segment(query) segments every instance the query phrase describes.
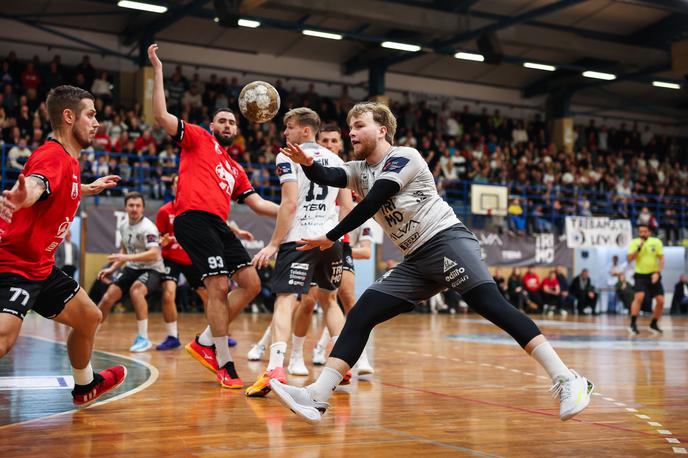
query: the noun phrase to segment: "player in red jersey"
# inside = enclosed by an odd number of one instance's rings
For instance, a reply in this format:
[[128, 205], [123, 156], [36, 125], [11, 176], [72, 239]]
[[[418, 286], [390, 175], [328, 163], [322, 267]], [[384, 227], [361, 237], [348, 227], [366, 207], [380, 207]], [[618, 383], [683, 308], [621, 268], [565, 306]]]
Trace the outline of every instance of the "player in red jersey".
[[126, 378], [126, 367], [119, 365], [94, 374], [90, 363], [95, 333], [102, 316], [100, 311], [76, 281], [54, 266], [54, 252], [63, 240], [74, 218], [82, 195], [93, 195], [116, 186], [119, 176], [105, 176], [87, 185], [81, 184], [78, 158], [82, 149], [90, 146], [99, 125], [95, 115], [94, 98], [88, 91], [70, 86], [59, 86], [51, 91], [47, 99], [47, 106], [54, 137], [49, 139], [30, 156], [12, 190], [6, 190], [0, 198], [0, 326], [0, 358], [9, 352], [18, 337], [24, 317], [29, 310], [71, 327], [67, 347], [74, 378], [73, 402], [78, 405], [90, 404], [104, 394], [118, 387]]
[[[207, 305], [207, 292], [198, 272], [193, 266], [191, 260], [188, 255], [177, 241], [174, 232], [173, 222], [177, 212], [175, 201], [171, 201], [163, 205], [158, 211], [155, 222], [161, 236], [162, 255], [165, 265], [165, 271], [162, 275], [162, 294], [161, 307], [167, 335], [166, 339], [160, 344], [156, 346], [156, 350], [162, 351], [175, 349], [181, 346], [178, 334], [176, 302], [176, 289], [182, 273], [189, 284], [201, 298], [205, 309]], [[230, 226], [236, 236], [253, 240], [253, 235], [249, 232]], [[176, 197], [178, 177], [175, 175], [172, 180], [172, 195]], [[230, 347], [236, 344], [236, 340], [228, 339]]]
[[[241, 388], [243, 383], [237, 374], [229, 351], [227, 330], [229, 322], [259, 293], [260, 281], [256, 270], [251, 264], [251, 259], [243, 246], [226, 225], [232, 199], [245, 203], [256, 213], [275, 217], [279, 208], [275, 203], [264, 200], [254, 191], [243, 168], [230, 157], [227, 151], [237, 132], [236, 118], [229, 108], [217, 110], [210, 125], [211, 133], [200, 127], [183, 121], [167, 111], [164, 90], [162, 64], [157, 55], [158, 46], [154, 44], [148, 48], [148, 55], [154, 70], [153, 107], [156, 120], [181, 147], [178, 188], [175, 204], [177, 215], [174, 220], [174, 232], [177, 240], [188, 254], [194, 266], [199, 272], [208, 293], [208, 301], [206, 313], [209, 326], [204, 332], [186, 346], [187, 351], [206, 367], [214, 371], [221, 386], [227, 388]], [[240, 286], [229, 294], [229, 277]]]

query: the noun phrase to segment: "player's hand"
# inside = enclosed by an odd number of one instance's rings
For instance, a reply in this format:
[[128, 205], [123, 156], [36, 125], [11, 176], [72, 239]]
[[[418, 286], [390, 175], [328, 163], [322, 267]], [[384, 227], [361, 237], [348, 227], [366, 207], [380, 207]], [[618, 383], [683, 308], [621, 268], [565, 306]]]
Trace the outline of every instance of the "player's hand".
[[165, 233], [167, 234], [163, 234], [160, 240], [160, 244], [162, 248], [166, 247], [171, 243], [172, 243], [173, 238], [168, 234], [170, 233]]
[[320, 236], [320, 237], [312, 239], [301, 239], [298, 243], [302, 244], [297, 247], [297, 251], [305, 251], [313, 249], [318, 247], [322, 251], [326, 250], [333, 246], [334, 242], [330, 240], [324, 235]]
[[26, 179], [24, 174], [20, 174], [18, 177], [18, 184], [13, 190], [4, 190], [0, 199], [0, 217], [7, 222], [11, 223], [13, 213], [22, 207], [23, 204], [27, 198], [28, 194], [26, 186]]
[[654, 284], [658, 282], [660, 277], [660, 274], [657, 272], [656, 272], [652, 274], [651, 279], [652, 283]]
[[109, 263], [125, 262], [129, 261], [129, 256], [128, 254], [120, 253], [114, 253], [110, 255], [109, 255], [107, 259]]
[[151, 44], [148, 48], [148, 56], [151, 63], [154, 69], [158, 70], [158, 69], [162, 70], [162, 63], [158, 57], [157, 55], [157, 51], [159, 47], [157, 44]]
[[299, 145], [287, 142], [287, 147], [283, 148], [280, 148], [280, 152], [286, 155], [290, 159], [295, 162], [302, 165], [309, 166], [313, 164], [314, 159], [303, 151]]
[[241, 238], [247, 240], [251, 241], [254, 240], [254, 236], [250, 231], [239, 229], [238, 228], [235, 232], [236, 235]]
[[93, 182], [89, 185], [90, 189], [93, 194], [98, 194], [107, 189], [111, 189], [117, 186], [118, 183], [121, 179], [121, 177], [116, 175], [108, 175], [99, 178]]
[[103, 281], [107, 279], [113, 272], [110, 268], [106, 268], [100, 270], [97, 275], [97, 279], [101, 281]]
[[252, 261], [252, 265], [258, 268], [262, 268], [266, 267], [269, 263], [270, 259], [275, 255], [278, 250], [278, 247], [268, 244], [255, 255]]

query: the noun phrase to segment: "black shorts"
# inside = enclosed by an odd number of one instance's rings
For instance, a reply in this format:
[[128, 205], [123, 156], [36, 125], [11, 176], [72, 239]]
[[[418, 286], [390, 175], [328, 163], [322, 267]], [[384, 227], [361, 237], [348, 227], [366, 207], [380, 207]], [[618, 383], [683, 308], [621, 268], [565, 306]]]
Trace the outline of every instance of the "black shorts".
[[134, 282], [138, 281], [144, 284], [148, 290], [149, 293], [158, 289], [160, 285], [161, 274], [155, 270], [145, 269], [134, 269], [126, 267], [118, 273], [113, 282], [113, 284], [119, 287], [124, 295], [128, 294], [130, 289]]
[[190, 257], [193, 265], [200, 275], [201, 280], [214, 275], [234, 275], [238, 270], [251, 264], [251, 259], [245, 248], [223, 220], [216, 215], [201, 211], [189, 210], [174, 218], [174, 232], [177, 240]]
[[204, 287], [199, 274], [193, 265], [185, 265], [169, 260], [164, 260], [165, 266], [165, 271], [161, 276], [161, 281], [173, 281], [178, 284], [180, 275], [183, 274], [187, 280], [192, 289], [196, 289]]
[[271, 285], [274, 293], [279, 294], [283, 293], [306, 294], [311, 286], [316, 286], [322, 289], [332, 291], [337, 289], [341, 282], [343, 268], [342, 257], [342, 242], [336, 242], [330, 249], [323, 251], [316, 249], [305, 251], [296, 251], [296, 242], [281, 244], [277, 257]]
[[644, 274], [634, 273], [634, 292], [642, 292], [649, 296], [653, 298], [657, 296], [664, 295], [664, 289], [663, 289], [661, 273], [657, 282], [653, 284], [651, 278], [653, 274]]
[[60, 314], [68, 302], [76, 295], [80, 288], [79, 284], [72, 278], [54, 266], [49, 276], [43, 280], [30, 280], [14, 273], [0, 273], [0, 313], [9, 313], [22, 319], [30, 309], [47, 318], [53, 318]]
[[343, 265], [343, 270], [348, 271], [354, 274], [354, 263], [352, 255], [352, 249], [350, 243], [343, 243], [343, 253], [342, 257]]

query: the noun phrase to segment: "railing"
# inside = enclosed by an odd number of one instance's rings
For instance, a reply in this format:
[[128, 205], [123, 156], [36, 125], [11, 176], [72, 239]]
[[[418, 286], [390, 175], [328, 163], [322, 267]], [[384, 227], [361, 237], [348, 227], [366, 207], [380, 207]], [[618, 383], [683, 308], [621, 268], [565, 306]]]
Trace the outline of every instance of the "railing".
[[[632, 195], [626, 203], [616, 193], [569, 185], [556, 185], [549, 190], [543, 185], [528, 186], [512, 183], [498, 183], [509, 187], [510, 198], [519, 197], [523, 211], [522, 220], [529, 230], [563, 232], [565, 215], [584, 215], [581, 202], [587, 199], [590, 203], [589, 212], [595, 216], [606, 216], [630, 220], [635, 223], [642, 207], [648, 207], [655, 217], [659, 227], [663, 226], [666, 209], [675, 210], [676, 227], [688, 228], [688, 202], [685, 197], [642, 194]], [[134, 154], [95, 152], [87, 154], [93, 156], [95, 164], [103, 156], [117, 159], [126, 156], [137, 162], [130, 164], [130, 175], [114, 190], [109, 191], [110, 195], [120, 195], [128, 191], [138, 191], [151, 197], [167, 200], [171, 199], [170, 186], [170, 174], [176, 173], [178, 164], [173, 167], [160, 164], [160, 157]], [[510, 223], [511, 217], [493, 218], [472, 214], [470, 206], [471, 181], [443, 181], [439, 189], [461, 219], [475, 227], [480, 228], [496, 221]], [[258, 193], [266, 199], [279, 202], [281, 189], [272, 164], [242, 164]], [[0, 165], [2, 189], [10, 189], [20, 171], [8, 169], [7, 154], [13, 145], [1, 145], [0, 150]], [[82, 172], [82, 180], [87, 183], [97, 178], [90, 169]], [[254, 170], [267, 170], [267, 178], [265, 172], [256, 174], [262, 179], [255, 179]], [[560, 201], [561, 209], [554, 211], [555, 200]], [[117, 167], [108, 173], [118, 173]]]

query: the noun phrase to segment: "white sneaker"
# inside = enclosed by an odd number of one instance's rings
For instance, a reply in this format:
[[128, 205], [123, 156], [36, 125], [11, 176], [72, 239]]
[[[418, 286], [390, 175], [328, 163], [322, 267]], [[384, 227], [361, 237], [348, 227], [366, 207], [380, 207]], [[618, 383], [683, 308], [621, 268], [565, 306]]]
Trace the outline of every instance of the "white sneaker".
[[355, 368], [357, 371], [358, 376], [359, 375], [373, 375], [375, 371], [374, 370], [370, 363], [367, 359], [363, 360], [364, 359], [361, 359], [356, 363]]
[[586, 408], [590, 401], [591, 394], [594, 388], [594, 384], [571, 369], [573, 378], [567, 380], [561, 379], [557, 380], [550, 390], [555, 398], [558, 394], [560, 398], [560, 419], [564, 421], [568, 420]]
[[147, 339], [139, 335], [138, 334], [133, 344], [128, 351], [133, 352], [144, 352], [152, 348], [152, 343]]
[[247, 355], [247, 357], [249, 361], [257, 361], [261, 360], [265, 350], [265, 346], [260, 344], [254, 344], [249, 351]]
[[566, 310], [562, 309], [560, 310], [560, 314], [562, 317], [566, 317], [568, 314], [568, 312]]
[[326, 356], [326, 348], [319, 345], [316, 345], [316, 346], [313, 351], [313, 356], [312, 361], [314, 365], [323, 365], [325, 364], [327, 359]]
[[311, 394], [307, 388], [303, 387], [296, 387], [284, 384], [275, 379], [271, 379], [270, 384], [272, 391], [277, 397], [279, 401], [297, 415], [310, 423], [318, 423], [329, 406], [327, 402], [320, 402], [313, 400]]
[[289, 362], [288, 369], [289, 374], [299, 376], [309, 376], [309, 371], [307, 368], [302, 354], [298, 355], [291, 354]]

